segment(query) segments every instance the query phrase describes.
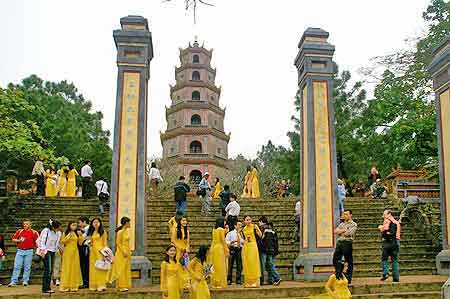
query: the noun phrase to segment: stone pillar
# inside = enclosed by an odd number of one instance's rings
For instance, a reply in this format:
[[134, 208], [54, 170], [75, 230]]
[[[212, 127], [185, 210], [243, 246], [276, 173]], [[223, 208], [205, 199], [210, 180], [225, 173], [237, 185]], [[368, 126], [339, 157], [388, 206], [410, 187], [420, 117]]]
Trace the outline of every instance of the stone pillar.
[[110, 234], [111, 246], [115, 248], [115, 229], [120, 223], [121, 217], [126, 216], [131, 218], [130, 241], [133, 252], [132, 263], [132, 271], [133, 285], [142, 286], [150, 283], [151, 275], [151, 263], [145, 256], [146, 234], [146, 200], [145, 185], [146, 181], [147, 125], [147, 106], [148, 86], [150, 62], [153, 56], [152, 38], [148, 26], [147, 19], [140, 16], [128, 16], [120, 19], [121, 29], [113, 31], [113, 35], [117, 50], [117, 60], [118, 72], [113, 153], [112, 170], [110, 222]]
[[301, 106], [301, 176], [301, 194], [303, 206], [299, 255], [294, 262], [294, 280], [324, 280], [334, 271], [332, 260], [335, 244], [334, 227], [339, 223], [339, 215], [337, 201], [337, 174], [334, 123], [333, 90], [332, 78], [335, 68], [333, 60], [334, 48], [327, 40], [329, 33], [319, 28], [308, 28], [304, 33], [298, 46], [299, 50], [295, 63], [298, 70], [298, 83]]
[[436, 261], [438, 273], [442, 275], [450, 275], [450, 239], [449, 235], [450, 229], [450, 36], [447, 36], [445, 40], [434, 50], [434, 57], [428, 69], [433, 78], [433, 86], [435, 93], [435, 99], [437, 115], [437, 129], [439, 153], [439, 163], [441, 210], [441, 220], [443, 240], [443, 250], [436, 256]]

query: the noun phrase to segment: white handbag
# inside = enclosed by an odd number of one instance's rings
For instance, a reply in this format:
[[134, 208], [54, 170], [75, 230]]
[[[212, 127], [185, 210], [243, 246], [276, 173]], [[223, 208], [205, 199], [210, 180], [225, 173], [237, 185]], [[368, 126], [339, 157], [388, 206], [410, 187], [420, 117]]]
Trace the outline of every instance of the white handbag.
[[95, 264], [95, 268], [101, 270], [106, 271], [111, 269], [111, 263], [107, 261], [103, 260], [96, 260]]

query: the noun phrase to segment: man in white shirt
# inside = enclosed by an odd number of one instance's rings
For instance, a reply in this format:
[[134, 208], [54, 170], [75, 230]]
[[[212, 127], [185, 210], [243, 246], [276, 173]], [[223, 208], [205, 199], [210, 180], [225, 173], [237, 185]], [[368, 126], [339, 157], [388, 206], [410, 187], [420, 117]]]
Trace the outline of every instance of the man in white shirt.
[[89, 188], [92, 181], [93, 169], [92, 171], [91, 165], [91, 161], [87, 160], [89, 161], [85, 161], [85, 165], [81, 168], [81, 173], [80, 173], [82, 180], [82, 193], [83, 199], [88, 199], [89, 195]]
[[230, 231], [234, 230], [234, 228], [237, 222], [238, 217], [240, 213], [240, 206], [237, 202], [236, 200], [237, 198], [235, 194], [231, 194], [230, 197], [230, 203], [226, 206], [225, 210], [227, 219], [227, 222], [229, 226]]
[[242, 248], [244, 244], [244, 239], [245, 239], [242, 235], [241, 226], [241, 222], [237, 222], [234, 230], [227, 233], [225, 241], [229, 247], [230, 251], [229, 263], [228, 268], [228, 278], [227, 276], [228, 285], [232, 285], [232, 275], [234, 263], [236, 263], [236, 284], [241, 284], [242, 261], [241, 254]]
[[95, 186], [97, 190], [97, 194], [99, 201], [99, 205], [100, 215], [103, 215], [104, 213], [104, 204], [107, 204], [109, 198], [108, 185], [106, 181], [102, 178], [95, 183]]

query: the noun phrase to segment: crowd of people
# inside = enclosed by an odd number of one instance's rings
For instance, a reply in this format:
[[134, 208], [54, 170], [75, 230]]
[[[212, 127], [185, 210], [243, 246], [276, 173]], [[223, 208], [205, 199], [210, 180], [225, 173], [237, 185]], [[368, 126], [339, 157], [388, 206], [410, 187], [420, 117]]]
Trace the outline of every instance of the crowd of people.
[[[130, 226], [130, 219], [126, 217], [121, 218], [121, 225], [116, 229], [115, 254], [108, 248], [107, 239], [107, 233], [104, 229], [101, 219], [97, 217], [90, 220], [85, 217], [80, 217], [77, 222], [68, 223], [66, 229], [58, 220], [50, 220], [48, 225], [44, 227], [40, 233], [32, 228], [31, 220], [23, 220], [21, 228], [12, 236], [12, 240], [17, 246], [12, 276], [8, 287], [16, 287], [19, 283], [19, 277], [22, 272], [22, 286], [27, 287], [29, 283], [32, 266], [32, 262], [42, 262], [44, 269], [42, 281], [42, 293], [53, 293], [52, 284], [62, 292], [75, 292], [81, 289], [88, 289], [94, 291], [105, 291], [107, 283], [115, 282], [118, 291], [127, 291], [131, 286], [131, 256], [129, 230]], [[5, 258], [4, 237], [0, 237], [0, 251], [1, 261]]]
[[63, 165], [59, 170], [55, 170], [54, 165], [49, 165], [46, 171], [42, 160], [38, 159], [35, 163], [32, 172], [32, 174], [36, 181], [36, 190], [35, 194], [39, 196], [44, 196], [49, 198], [58, 197], [65, 197], [70, 198], [81, 197], [84, 199], [92, 198], [93, 194], [93, 189], [96, 188], [96, 194], [99, 200], [99, 211], [102, 216], [104, 213], [104, 206], [108, 204], [109, 197], [108, 184], [105, 178], [100, 177], [94, 183], [93, 176], [92, 164], [90, 160], [85, 161], [84, 165], [80, 170], [79, 174], [72, 164]]
[[[215, 226], [212, 230], [212, 241], [210, 245], [202, 245], [193, 259], [190, 259], [190, 234], [187, 217], [179, 211], [168, 222], [170, 234], [170, 244], [166, 250], [164, 259], [161, 264], [160, 284], [164, 299], [179, 299], [183, 290], [189, 290], [192, 299], [206, 299], [210, 298], [208, 279], [212, 288], [219, 289], [225, 288], [234, 282], [240, 286], [243, 282], [245, 288], [257, 288], [265, 283], [276, 286], [281, 283], [281, 278], [276, 269], [275, 258], [278, 254], [278, 237], [272, 224], [264, 216], [259, 218], [259, 225], [255, 224], [250, 216], [243, 217], [243, 224], [239, 219], [240, 208], [235, 194], [230, 194], [230, 202], [226, 208], [226, 217], [217, 217]], [[267, 272], [267, 281], [265, 281], [265, 272]]]
[[337, 184], [337, 195], [339, 211], [341, 215], [344, 211], [344, 204], [346, 196], [352, 197], [356, 196], [365, 197], [369, 197], [373, 199], [386, 199], [388, 196], [388, 188], [382, 180], [380, 174], [375, 166], [369, 171], [367, 186], [364, 184], [363, 180], [358, 180], [355, 184], [350, 183], [346, 184], [343, 179], [338, 179]]
[[[281, 278], [276, 268], [275, 258], [279, 253], [278, 238], [274, 225], [265, 216], [261, 216], [257, 225], [250, 216], [240, 217], [241, 209], [236, 196], [227, 184], [222, 187], [219, 177], [212, 188], [209, 182], [209, 174], [205, 172], [196, 194], [202, 199], [202, 213], [209, 216], [212, 198], [219, 200], [220, 214], [212, 231], [212, 242], [201, 246], [192, 259], [190, 247], [190, 233], [186, 214], [187, 208], [187, 194], [192, 190], [182, 175], [174, 186], [175, 216], [168, 220], [170, 243], [165, 252], [165, 257], [161, 264], [161, 290], [165, 299], [179, 299], [182, 292], [188, 290], [193, 299], [210, 299], [208, 279], [212, 288], [225, 288], [234, 283], [249, 288], [257, 288], [265, 284], [277, 286], [281, 283]], [[44, 266], [42, 289], [43, 293], [52, 293], [52, 283], [64, 292], [87, 288], [98, 291], [105, 291], [107, 283], [116, 282], [116, 287], [121, 291], [127, 291], [131, 286], [131, 254], [129, 240], [130, 218], [123, 217], [117, 231], [115, 255], [107, 245], [108, 239], [100, 218], [88, 219], [81, 216], [77, 222], [68, 223], [64, 232], [60, 222], [53, 220], [39, 233], [31, 228], [31, 222], [27, 220], [23, 221], [23, 227], [12, 236], [12, 240], [17, 246], [14, 267], [9, 287], [15, 287], [19, 282], [19, 276], [23, 269], [22, 286], [28, 286], [31, 270], [32, 260], [40, 260]], [[348, 286], [352, 282], [353, 272], [353, 243], [358, 225], [352, 220], [352, 211], [344, 207], [345, 198], [348, 193], [343, 180], [338, 180], [338, 197], [341, 222], [335, 230], [337, 240], [333, 260], [335, 272], [329, 279], [325, 287], [326, 293], [309, 298], [352, 298]], [[382, 281], [387, 280], [389, 272], [388, 260], [392, 261], [393, 282], [399, 282], [398, 258], [400, 245], [400, 222], [393, 217], [390, 210], [384, 210], [384, 222], [378, 227], [382, 240]], [[249, 168], [245, 179], [243, 194], [255, 194], [259, 188], [256, 167]], [[71, 189], [78, 173], [71, 165], [57, 172], [55, 188], [59, 190], [60, 173], [66, 173], [65, 179], [66, 191]], [[372, 169], [368, 180], [374, 195], [388, 191], [381, 183], [381, 178], [376, 169]], [[299, 241], [302, 206], [300, 199], [295, 206], [295, 228], [292, 241]], [[88, 161], [81, 170], [83, 189], [91, 182], [93, 172]], [[103, 179], [95, 183], [99, 197], [107, 193], [107, 183]], [[6, 254], [4, 238], [0, 234], [0, 269]], [[156, 180], [152, 184], [154, 189], [162, 179], [159, 171], [153, 173]], [[43, 164], [36, 163], [33, 174], [42, 174]], [[45, 171], [44, 180], [53, 180], [54, 171]], [[47, 193], [48, 186], [44, 186], [44, 190], [38, 189]], [[384, 187], [383, 192], [377, 190], [380, 186]]]

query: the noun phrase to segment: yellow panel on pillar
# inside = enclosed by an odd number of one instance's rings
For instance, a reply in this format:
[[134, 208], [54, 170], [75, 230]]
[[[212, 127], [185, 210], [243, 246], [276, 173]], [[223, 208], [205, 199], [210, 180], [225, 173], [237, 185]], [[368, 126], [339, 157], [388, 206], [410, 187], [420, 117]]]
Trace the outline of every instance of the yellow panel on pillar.
[[316, 213], [316, 220], [317, 248], [329, 248], [334, 247], [333, 229], [333, 206], [332, 183], [331, 154], [329, 116], [328, 105], [328, 89], [326, 81], [313, 81], [313, 87], [314, 93], [313, 97], [314, 107], [314, 113], [315, 159], [316, 163], [315, 167]]
[[140, 73], [128, 71], [123, 73], [124, 77], [122, 103], [121, 127], [120, 138], [119, 167], [117, 206], [117, 226], [120, 226], [120, 219], [125, 216], [131, 218], [130, 239], [131, 250], [135, 250], [136, 222], [135, 216], [136, 214], [136, 192], [138, 143], [138, 122], [139, 100]]
[[[450, 114], [450, 89], [448, 89], [439, 95], [440, 101], [440, 110], [441, 118], [440, 116], [441, 130], [441, 148], [442, 154], [443, 182], [450, 179], [450, 117], [448, 117]], [[450, 215], [450, 183], [445, 183], [447, 184], [443, 184], [444, 194], [443, 193], [445, 210], [446, 215]], [[450, 228], [450, 221], [447, 221], [444, 233], [445, 233], [447, 237], [446, 239], [447, 246], [450, 246], [450, 240], [449, 236]]]

